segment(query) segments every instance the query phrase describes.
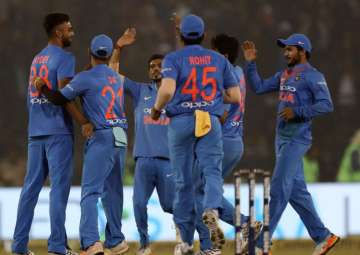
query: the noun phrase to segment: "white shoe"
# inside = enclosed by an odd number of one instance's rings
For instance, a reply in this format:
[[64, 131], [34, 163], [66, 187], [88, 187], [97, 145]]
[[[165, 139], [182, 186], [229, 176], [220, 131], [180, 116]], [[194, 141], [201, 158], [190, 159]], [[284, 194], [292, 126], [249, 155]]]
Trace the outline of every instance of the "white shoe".
[[217, 249], [209, 249], [204, 251], [200, 250], [197, 254], [196, 252], [196, 255], [221, 255], [221, 250]]
[[70, 249], [66, 249], [66, 251], [65, 255], [80, 255], [78, 253]]
[[331, 233], [325, 239], [325, 240], [320, 243], [316, 246], [312, 255], [322, 255], [326, 254], [337, 244], [340, 239], [340, 237], [335, 235]]
[[122, 242], [116, 245], [116, 246], [109, 249], [111, 253], [109, 254], [114, 255], [121, 255], [126, 253], [129, 249], [129, 247], [126, 241], [124, 239]]
[[[249, 233], [249, 227], [250, 227], [249, 223], [243, 223], [241, 229], [242, 240], [241, 245], [241, 251], [240, 249], [241, 254], [247, 254], [248, 244], [249, 237], [248, 239]], [[263, 225], [260, 221], [255, 221], [255, 240], [257, 239], [261, 232]]]
[[257, 247], [255, 247], [255, 255], [262, 255], [263, 253], [262, 249], [261, 249]]
[[13, 253], [13, 255], [35, 255], [35, 253], [29, 250], [25, 253]]
[[193, 245], [191, 245], [191, 246], [187, 243], [182, 242], [182, 243], [177, 244], [175, 247], [174, 251], [174, 255], [192, 255], [194, 254]]
[[145, 246], [147, 247], [141, 247], [136, 253], [136, 255], [151, 255], [152, 253], [152, 252], [149, 246]]
[[[257, 247], [255, 247], [255, 255], [263, 255], [263, 250]], [[268, 254], [271, 255], [272, 255], [271, 251], [270, 250]], [[249, 254], [247, 252], [243, 254]]]
[[225, 243], [225, 237], [223, 232], [218, 222], [218, 211], [213, 209], [208, 209], [203, 213], [202, 218], [204, 223], [208, 228], [210, 233], [210, 237], [212, 244], [212, 246], [216, 249], [220, 249], [220, 251], [222, 247]]

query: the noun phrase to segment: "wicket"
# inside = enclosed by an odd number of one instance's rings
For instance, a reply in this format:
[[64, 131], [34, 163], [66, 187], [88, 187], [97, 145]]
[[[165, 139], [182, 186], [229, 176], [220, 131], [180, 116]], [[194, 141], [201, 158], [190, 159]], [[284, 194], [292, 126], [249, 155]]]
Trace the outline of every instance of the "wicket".
[[255, 213], [255, 195], [256, 175], [262, 176], [263, 184], [263, 236], [264, 238], [263, 255], [268, 255], [270, 250], [270, 240], [269, 225], [270, 217], [269, 212], [270, 190], [270, 172], [259, 169], [243, 169], [238, 171], [234, 174], [235, 180], [235, 254], [238, 255], [242, 254], [241, 249], [242, 242], [241, 229], [242, 222], [241, 221], [241, 196], [240, 190], [241, 182], [241, 178], [244, 177], [248, 179], [249, 195], [249, 222], [248, 251], [248, 255], [255, 255], [255, 220], [256, 222]]

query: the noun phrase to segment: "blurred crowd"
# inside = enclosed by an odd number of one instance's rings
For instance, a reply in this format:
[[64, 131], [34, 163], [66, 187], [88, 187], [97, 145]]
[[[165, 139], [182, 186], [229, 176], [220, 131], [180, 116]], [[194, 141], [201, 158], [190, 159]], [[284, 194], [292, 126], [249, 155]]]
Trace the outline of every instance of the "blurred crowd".
[[[356, 134], [360, 127], [360, 89], [359, 56], [360, 36], [356, 29], [360, 22], [360, 2], [356, 0], [333, 1], [319, 0], [306, 0], [299, 2], [260, 0], [237, 0], [184, 1], [180, 2], [173, 0], [163, 1], [136, 0], [128, 1], [94, 1], [76, 0], [58, 1], [53, 0], [43, 1], [0, 0], [1, 59], [0, 78], [1, 93], [0, 108], [0, 186], [18, 186], [22, 184], [26, 166], [27, 128], [26, 97], [30, 64], [33, 56], [46, 44], [46, 37], [42, 27], [42, 19], [46, 13], [60, 11], [70, 14], [76, 35], [72, 46], [69, 50], [76, 56], [78, 72], [88, 63], [87, 49], [91, 36], [100, 33], [105, 33], [116, 39], [129, 25], [137, 28], [137, 42], [121, 53], [121, 71], [133, 80], [147, 81], [147, 58], [154, 53], [166, 53], [176, 48], [176, 41], [170, 17], [174, 11], [181, 16], [190, 12], [202, 16], [206, 23], [207, 38], [205, 46], [209, 46], [209, 39], [217, 33], [227, 33], [237, 37], [240, 42], [247, 39], [255, 41], [258, 49], [258, 63], [260, 71], [265, 78], [283, 67], [284, 63], [281, 50], [276, 46], [275, 39], [286, 37], [296, 31], [310, 36], [314, 48], [311, 63], [325, 75], [335, 106], [335, 112], [317, 120], [313, 127], [314, 143], [305, 160], [306, 171], [316, 171], [310, 178], [314, 181], [360, 181], [341, 174], [340, 171], [360, 173], [360, 142]], [[239, 166], [243, 168], [261, 168], [272, 170], [274, 163], [274, 136], [277, 95], [256, 96], [249, 90], [246, 100], [245, 129], [245, 154]], [[127, 110], [131, 125], [129, 129], [130, 146], [128, 152], [127, 183], [131, 183], [131, 177], [133, 170], [133, 161], [131, 157], [133, 130], [132, 105], [128, 99]], [[76, 137], [76, 167], [74, 184], [80, 184], [83, 139]], [[242, 66], [243, 56], [239, 54], [238, 64]]]

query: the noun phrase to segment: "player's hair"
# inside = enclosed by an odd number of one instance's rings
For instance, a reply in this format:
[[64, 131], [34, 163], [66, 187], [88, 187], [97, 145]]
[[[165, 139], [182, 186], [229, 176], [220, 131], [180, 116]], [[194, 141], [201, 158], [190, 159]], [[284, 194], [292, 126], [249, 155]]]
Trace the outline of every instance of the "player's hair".
[[[95, 55], [94, 55], [91, 51], [90, 54], [93, 58], [97, 60], [106, 62], [110, 60], [111, 56], [111, 55], [108, 57], [107, 57], [104, 55], [104, 57], [100, 57]], [[101, 53], [101, 51], [97, 51], [97, 53], [101, 56], [102, 53]], [[107, 54], [105, 53], [107, 52], [103, 51], [102, 52], [105, 52], [104, 54]]]
[[150, 65], [151, 61], [155, 60], [156, 59], [164, 59], [164, 55], [160, 54], [156, 54], [158, 53], [151, 55], [149, 59], [148, 60], [148, 65]]
[[311, 53], [310, 53], [301, 47], [297, 45], [295, 46], [300, 52], [300, 50], [304, 50], [305, 52], [306, 58], [308, 61], [311, 57]]
[[225, 34], [219, 34], [217, 35], [211, 39], [211, 47], [216, 50], [220, 53], [224, 55], [228, 55], [228, 58], [231, 64], [234, 64], [238, 56], [239, 47], [239, 43], [237, 39], [235, 37], [229, 36]]
[[53, 33], [55, 27], [65, 22], [69, 22], [70, 20], [70, 19], [69, 15], [62, 13], [51, 13], [47, 15], [46, 15], [44, 19], [43, 25], [48, 36], [49, 37], [51, 37]]
[[[202, 43], [204, 39], [204, 33], [202, 36], [194, 39], [186, 38], [182, 35], [180, 36], [182, 41], [183, 41], [185, 45], [198, 45], [202, 44]], [[192, 35], [192, 33], [188, 34], [191, 35]]]

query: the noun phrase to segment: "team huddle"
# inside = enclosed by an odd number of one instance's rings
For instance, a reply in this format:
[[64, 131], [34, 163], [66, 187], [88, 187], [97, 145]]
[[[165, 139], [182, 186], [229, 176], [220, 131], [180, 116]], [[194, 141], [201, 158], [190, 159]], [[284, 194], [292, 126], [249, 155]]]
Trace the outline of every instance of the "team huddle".
[[[68, 199], [73, 171], [73, 118], [81, 127], [81, 133], [86, 139], [84, 152], [81, 187], [81, 216], [79, 229], [81, 252], [85, 255], [103, 254], [106, 247], [107, 254], [118, 255], [128, 253], [129, 247], [122, 232], [123, 190], [122, 180], [126, 156], [128, 126], [123, 102], [130, 97], [134, 105], [135, 133], [133, 156], [136, 162], [133, 201], [134, 214], [141, 243], [136, 255], [152, 255], [148, 231], [147, 204], [156, 187], [162, 209], [173, 216], [178, 236], [173, 255], [194, 255], [194, 231], [198, 232], [200, 240], [198, 255], [219, 255], [226, 241], [218, 220], [234, 226], [235, 212], [233, 204], [223, 197], [223, 178], [231, 174], [243, 155], [243, 122], [245, 107], [246, 84], [257, 94], [279, 92], [279, 101], [275, 144], [276, 162], [271, 180], [270, 219], [270, 236], [274, 231], [288, 202], [300, 216], [316, 245], [312, 255], [326, 254], [338, 241], [339, 237], [331, 233], [320, 220], [305, 182], [302, 158], [311, 145], [311, 122], [313, 118], [334, 111], [331, 98], [324, 76], [307, 62], [311, 56], [312, 48], [310, 40], [304, 34], [294, 34], [287, 38], [277, 40], [278, 46], [284, 49], [287, 67], [268, 79], [262, 79], [258, 73], [256, 64], [257, 52], [254, 42], [245, 41], [241, 46], [245, 60], [244, 70], [236, 64], [240, 44], [236, 38], [225, 34], [219, 34], [211, 39], [211, 50], [201, 46], [205, 36], [205, 25], [202, 19], [195, 15], [188, 15], [175, 22], [177, 35], [182, 47], [166, 55], [154, 54], [148, 60], [148, 74], [150, 82], [144, 83], [131, 80], [119, 69], [120, 51], [136, 41], [136, 30], [129, 27], [115, 43], [105, 34], [94, 36], [89, 47], [91, 62], [87, 69], [75, 75], [75, 57], [64, 49], [71, 45], [74, 34], [68, 14], [54, 13], [45, 16], [44, 25], [48, 38], [48, 45], [34, 57], [31, 67], [28, 92], [29, 127], [27, 172], [19, 201], [12, 252], [19, 255], [34, 255], [28, 248], [29, 233], [39, 193], [48, 176], [51, 184], [50, 201], [50, 212], [51, 234], [48, 240], [48, 254], [77, 254], [68, 247], [65, 226], [65, 212]], [[104, 244], [99, 240], [97, 204], [100, 198], [107, 218]], [[241, 214], [242, 254], [247, 254], [249, 217]], [[262, 222], [256, 221], [256, 254], [263, 254]], [[76, 97], [81, 100], [81, 109], [75, 102]]]

